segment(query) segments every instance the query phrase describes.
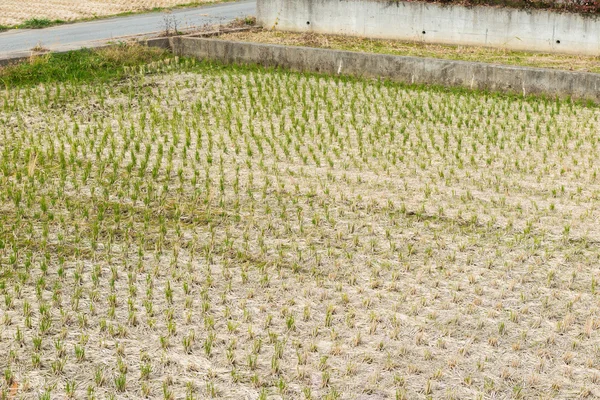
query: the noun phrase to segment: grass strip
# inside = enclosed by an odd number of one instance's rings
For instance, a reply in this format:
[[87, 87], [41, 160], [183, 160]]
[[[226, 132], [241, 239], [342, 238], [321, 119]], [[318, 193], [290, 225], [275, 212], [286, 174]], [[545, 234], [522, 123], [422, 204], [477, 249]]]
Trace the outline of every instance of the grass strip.
[[130, 67], [149, 63], [167, 58], [172, 58], [173, 54], [161, 49], [129, 44], [121, 44], [99, 49], [86, 49], [62, 53], [52, 53], [41, 56], [33, 57], [27, 62], [8, 66], [0, 68], [0, 83], [7, 88], [14, 87], [33, 86], [41, 83], [62, 82], [99, 82], [119, 79], [125, 75], [124, 67]]
[[66, 21], [58, 19], [52, 20], [45, 18], [32, 18], [25, 21], [21, 24], [16, 27], [22, 29], [40, 29], [49, 27], [65, 23]]

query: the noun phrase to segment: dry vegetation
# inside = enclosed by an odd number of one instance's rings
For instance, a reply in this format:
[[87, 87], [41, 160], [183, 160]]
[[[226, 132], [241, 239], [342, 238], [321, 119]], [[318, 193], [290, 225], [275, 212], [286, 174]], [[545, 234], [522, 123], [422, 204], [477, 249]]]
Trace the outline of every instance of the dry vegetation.
[[396, 40], [372, 39], [347, 36], [307, 33], [284, 32], [280, 31], [260, 30], [261, 31], [240, 32], [225, 34], [218, 37], [224, 40], [231, 40], [286, 45], [325, 48], [340, 50], [378, 53], [405, 56], [426, 57], [524, 66], [600, 73], [600, 57], [551, 54], [472, 46], [461, 46], [402, 41]]
[[0, 93], [0, 388], [3, 398], [195, 398], [266, 399], [573, 398], [600, 396], [599, 283], [598, 171], [600, 114], [597, 109], [561, 102], [414, 88], [379, 82], [205, 65], [196, 68], [173, 62], [152, 64], [114, 85], [49, 84]]
[[193, 3], [204, 3], [211, 0], [1, 0], [0, 5], [0, 25], [13, 26], [35, 18], [39, 19], [60, 20], [68, 21], [73, 20], [113, 15], [121, 13], [143, 11], [158, 8], [169, 7]]

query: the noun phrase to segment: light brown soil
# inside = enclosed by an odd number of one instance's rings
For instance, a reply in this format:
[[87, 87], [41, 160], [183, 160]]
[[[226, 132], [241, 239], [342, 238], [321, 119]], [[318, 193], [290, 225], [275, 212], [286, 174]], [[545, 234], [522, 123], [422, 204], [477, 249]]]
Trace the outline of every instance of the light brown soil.
[[14, 26], [32, 18], [69, 21], [79, 19], [113, 15], [126, 12], [135, 12], [149, 10], [158, 7], [170, 7], [184, 4], [208, 2], [207, 0], [88, 0], [1, 0], [0, 5], [0, 25]]

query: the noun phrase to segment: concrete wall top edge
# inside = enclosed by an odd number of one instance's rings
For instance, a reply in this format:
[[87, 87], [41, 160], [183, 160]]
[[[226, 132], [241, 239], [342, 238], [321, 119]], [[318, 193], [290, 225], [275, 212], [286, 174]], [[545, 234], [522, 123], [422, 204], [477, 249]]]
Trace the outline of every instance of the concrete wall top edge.
[[260, 48], [274, 48], [282, 50], [291, 49], [296, 49], [299, 51], [310, 51], [311, 53], [333, 55], [342, 59], [354, 59], [366, 57], [376, 57], [382, 60], [401, 60], [439, 65], [460, 65], [472, 67], [487, 68], [491, 67], [498, 68], [516, 73], [525, 71], [530, 72], [538, 72], [546, 74], [555, 74], [579, 76], [588, 75], [595, 78], [600, 76], [600, 74], [587, 72], [578, 72], [546, 68], [526, 67], [506, 64], [488, 63], [458, 60], [445, 59], [425, 57], [405, 56], [387, 54], [355, 52], [351, 51], [327, 49], [299, 46], [290, 46], [275, 44], [271, 44], [248, 42], [242, 42], [212, 38], [181, 37], [178, 41], [187, 42], [192, 42], [196, 41], [226, 43], [227, 46], [242, 46], [245, 44]]

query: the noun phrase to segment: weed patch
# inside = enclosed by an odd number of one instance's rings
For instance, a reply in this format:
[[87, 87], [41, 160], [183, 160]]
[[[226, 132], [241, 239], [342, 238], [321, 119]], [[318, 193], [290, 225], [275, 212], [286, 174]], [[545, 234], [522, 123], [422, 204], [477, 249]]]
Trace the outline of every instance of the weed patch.
[[55, 53], [34, 57], [28, 62], [0, 68], [0, 81], [4, 87], [14, 87], [36, 85], [40, 83], [65, 82], [76, 83], [117, 80], [125, 75], [124, 67], [132, 67], [170, 58], [171, 54], [163, 50], [136, 45], [123, 44], [100, 49], [87, 49], [63, 53]]
[[50, 27], [56, 25], [63, 24], [65, 21], [57, 19], [56, 20], [52, 20], [45, 18], [31, 18], [18, 25], [17, 28], [24, 29], [40, 29]]

